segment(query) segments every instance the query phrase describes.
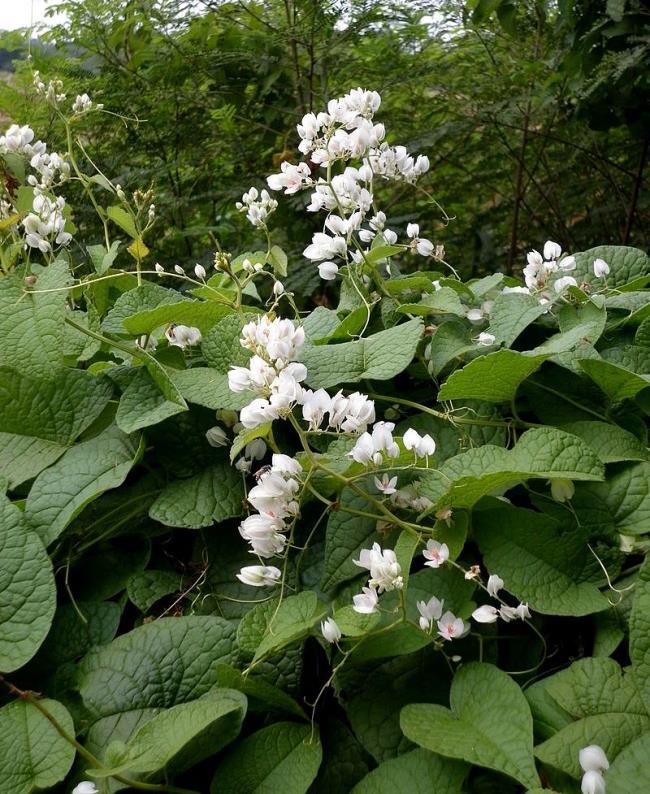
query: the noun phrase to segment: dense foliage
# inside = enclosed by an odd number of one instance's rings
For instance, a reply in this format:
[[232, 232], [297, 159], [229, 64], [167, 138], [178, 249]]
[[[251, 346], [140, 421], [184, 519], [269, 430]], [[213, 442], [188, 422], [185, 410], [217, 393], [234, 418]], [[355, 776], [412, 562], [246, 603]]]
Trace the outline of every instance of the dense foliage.
[[[49, 791], [82, 794], [137, 790], [177, 793], [457, 792], [625, 794], [650, 788], [650, 640], [645, 604], [650, 604], [649, 532], [650, 259], [640, 248], [607, 244], [581, 250], [543, 241], [502, 272], [461, 279], [468, 262], [447, 252], [423, 219], [445, 217], [428, 181], [438, 175], [434, 152], [394, 142], [391, 112], [405, 124], [396, 98], [385, 107], [377, 92], [355, 88], [301, 116], [272, 172], [221, 212], [245, 243], [226, 247], [220, 231], [209, 259], [170, 261], [167, 213], [145, 172], [115, 166], [131, 156], [146, 166], [145, 151], [115, 143], [118, 126], [105, 84], [99, 97], [32, 70], [24, 108], [52, 134], [42, 140], [19, 118], [0, 138], [0, 473], [0, 792], [9, 794]], [[317, 284], [318, 306], [296, 285]], [[522, 23], [494, 2], [507, 26]], [[148, 132], [169, 133], [161, 117]]]

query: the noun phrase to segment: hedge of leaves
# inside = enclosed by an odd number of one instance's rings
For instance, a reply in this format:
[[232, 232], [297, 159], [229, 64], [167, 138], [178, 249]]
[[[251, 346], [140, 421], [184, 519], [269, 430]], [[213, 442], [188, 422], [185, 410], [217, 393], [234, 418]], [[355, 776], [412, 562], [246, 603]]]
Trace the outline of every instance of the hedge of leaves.
[[[34, 141], [30, 129], [13, 127], [0, 140], [4, 173], [0, 227], [3, 275], [0, 281], [0, 520], [0, 790], [5, 794], [53, 791], [284, 792], [579, 792], [650, 791], [650, 568], [644, 562], [650, 530], [650, 470], [647, 429], [650, 400], [650, 258], [635, 248], [603, 246], [567, 256], [551, 241], [527, 258], [525, 282], [496, 273], [462, 284], [439, 247], [399, 221], [393, 231], [376, 203], [396, 181], [401, 188], [419, 182], [429, 163], [383, 143], [384, 127], [373, 122], [379, 95], [353, 91], [298, 127], [309, 167], [284, 164], [268, 185], [289, 194], [313, 190], [310, 208], [324, 214], [325, 225], [294, 263], [273, 242], [270, 218], [277, 203], [268, 193], [250, 190], [240, 208], [269, 241], [266, 250], [216, 254], [213, 274], [199, 266], [152, 265], [156, 209], [148, 192], [127, 193], [92, 166], [80, 132], [85, 114], [102, 110], [79, 96], [71, 112], [58, 84], [35, 86], [68, 133], [69, 152], [55, 156]], [[79, 180], [105, 226], [104, 241], [76, 241], [71, 212], [62, 197], [67, 179]], [[304, 313], [280, 279], [315, 262], [328, 282], [321, 304]]]

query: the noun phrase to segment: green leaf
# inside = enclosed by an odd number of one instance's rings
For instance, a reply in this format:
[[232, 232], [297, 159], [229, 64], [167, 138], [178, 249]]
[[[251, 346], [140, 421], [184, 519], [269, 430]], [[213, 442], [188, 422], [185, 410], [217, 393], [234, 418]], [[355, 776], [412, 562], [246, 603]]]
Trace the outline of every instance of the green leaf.
[[[218, 663], [231, 663], [236, 655], [234, 626], [222, 618], [209, 616], [187, 616], [175, 618], [162, 618], [146, 624], [118, 637], [109, 644], [91, 651], [83, 660], [79, 669], [79, 690], [85, 705], [94, 719], [105, 718], [145, 709], [166, 708], [201, 697], [217, 683], [216, 667]], [[167, 675], [165, 671], [173, 671], [173, 675]]]
[[638, 374], [608, 361], [595, 359], [583, 359], [578, 362], [587, 375], [593, 380], [612, 402], [619, 402], [625, 399], [635, 397], [639, 391], [650, 386], [650, 376]]
[[488, 570], [498, 572], [505, 582], [505, 588], [522, 601], [527, 602], [532, 610], [545, 614], [581, 616], [608, 609], [609, 603], [592, 582], [582, 580], [590, 555], [587, 546], [588, 535], [580, 530], [569, 530], [543, 514], [510, 506], [500, 506], [493, 509], [475, 511], [473, 523], [474, 532]]
[[579, 304], [563, 306], [558, 314], [560, 332], [552, 336], [532, 351], [535, 355], [548, 354], [556, 355], [576, 351], [576, 357], [583, 357], [582, 351], [586, 350], [599, 339], [605, 327], [607, 316], [604, 306], [596, 304], [593, 299]]
[[[16, 700], [0, 709], [0, 790], [5, 794], [28, 794], [32, 792], [49, 790], [65, 778], [74, 761], [75, 749], [67, 740], [63, 738], [52, 724], [31, 702]], [[70, 736], [75, 734], [72, 718], [64, 706], [57, 701], [45, 699], [39, 701], [39, 705], [49, 713]]]
[[95, 245], [87, 246], [87, 250], [97, 274], [102, 275], [112, 267], [120, 248], [120, 243], [117, 239], [111, 245], [110, 249], [107, 250], [103, 245]]
[[584, 483], [576, 484], [576, 490], [571, 504], [578, 515], [582, 526], [593, 532], [619, 532], [624, 534], [639, 535], [647, 532], [650, 519], [650, 463], [642, 462], [620, 468], [611, 474], [604, 483]]
[[229, 315], [223, 318], [206, 333], [201, 343], [201, 349], [204, 357], [209, 366], [220, 373], [227, 373], [233, 365], [247, 366], [252, 354], [243, 347], [240, 342], [243, 325], [252, 320], [257, 315], [247, 314], [242, 317], [238, 315]]
[[34, 655], [49, 631], [56, 607], [56, 590], [52, 565], [38, 536], [30, 530], [21, 511], [9, 502], [5, 495], [0, 495], [0, 672], [11, 672], [20, 668]]
[[170, 776], [179, 774], [218, 752], [239, 734], [246, 711], [246, 697], [239, 692], [229, 689], [217, 689], [196, 700], [179, 704], [159, 713], [139, 729], [121, 752], [120, 763], [112, 768], [86, 770], [89, 775], [102, 778], [125, 773], [140, 775], [163, 772]]
[[92, 602], [78, 601], [75, 606], [68, 604], [58, 605], [50, 630], [34, 661], [40, 669], [44, 668], [50, 673], [64, 663], [74, 661], [85, 654], [94, 646], [105, 644], [113, 639], [118, 628], [121, 616], [121, 610], [118, 604], [111, 602]]
[[433, 314], [453, 314], [461, 317], [465, 317], [465, 308], [455, 290], [449, 287], [442, 287], [432, 293], [426, 295], [417, 303], [408, 303], [398, 307], [401, 313], [425, 316]]
[[284, 250], [277, 245], [273, 245], [270, 250], [269, 255], [269, 261], [273, 267], [274, 273], [282, 277], [287, 277], [287, 269], [288, 259]]
[[379, 613], [365, 614], [361, 614], [355, 611], [352, 605], [347, 604], [337, 609], [334, 614], [333, 617], [339, 628], [344, 636], [356, 637], [365, 635], [379, 623], [380, 617]]
[[211, 525], [242, 514], [244, 493], [242, 476], [225, 461], [208, 468], [190, 478], [172, 481], [162, 492], [151, 507], [149, 513], [150, 517], [168, 526], [193, 528], [197, 529]]
[[529, 429], [523, 434], [513, 449], [509, 450], [488, 445], [469, 450], [447, 460], [435, 471], [428, 472], [420, 482], [420, 492], [434, 503], [429, 512], [446, 506], [471, 507], [482, 497], [495, 492], [502, 492], [518, 482], [532, 478], [548, 479], [557, 478], [576, 480], [598, 480], [603, 478], [603, 466], [589, 446], [577, 437], [551, 427]]
[[339, 502], [339, 509], [330, 514], [327, 524], [325, 544], [324, 563], [321, 586], [324, 591], [331, 591], [340, 584], [358, 576], [361, 569], [353, 563], [353, 559], [358, 559], [360, 549], [371, 547], [373, 542], [382, 540], [376, 530], [377, 523], [375, 519], [346, 512], [346, 508], [359, 511], [372, 512], [371, 507], [367, 499], [346, 487], [342, 492]]
[[610, 273], [607, 277], [607, 286], [618, 288], [635, 280], [650, 275], [650, 257], [642, 250], [626, 246], [612, 246], [602, 245], [575, 254], [576, 268], [572, 274], [578, 283], [585, 282], [598, 288], [602, 287], [603, 279], [596, 279], [593, 272], [593, 261], [599, 257], [610, 265]]
[[181, 404], [167, 400], [147, 369], [142, 368], [135, 372], [133, 377], [121, 396], [115, 419], [117, 425], [123, 432], [128, 433], [156, 424], [173, 415], [188, 410], [186, 405]]
[[191, 369], [170, 372], [170, 377], [184, 399], [213, 410], [225, 409], [234, 410], [239, 410], [251, 401], [251, 393], [233, 393], [229, 388], [227, 374], [205, 367], [196, 367]]
[[646, 561], [642, 566], [635, 584], [632, 606], [629, 622], [630, 639], [629, 644], [629, 653], [633, 666], [635, 678], [650, 715], [650, 635], [649, 631], [650, 623], [650, 564]]
[[319, 604], [316, 594], [311, 591], [304, 591], [293, 596], [289, 596], [282, 601], [276, 611], [273, 612], [255, 652], [254, 662], [291, 644], [306, 636], [314, 625], [324, 617], [325, 611], [323, 605]]
[[597, 744], [603, 748], [610, 761], [638, 735], [650, 729], [650, 720], [630, 675], [624, 675], [616, 662], [603, 658], [590, 658], [575, 662], [566, 670], [554, 676], [547, 684], [548, 693], [561, 707], [577, 719], [564, 727], [536, 748], [535, 753], [541, 761], [577, 778], [581, 773], [578, 756], [580, 749], [590, 744]]
[[245, 676], [238, 670], [228, 665], [218, 665], [217, 670], [218, 686], [237, 690], [245, 694], [249, 700], [249, 709], [264, 712], [268, 709], [276, 710], [305, 720], [305, 713], [296, 701], [281, 689], [261, 677], [249, 674]]
[[500, 772], [513, 778], [526, 787], [536, 787], [539, 783], [533, 756], [532, 717], [526, 700], [520, 688], [508, 675], [492, 665], [480, 663], [470, 663], [460, 668], [453, 680], [450, 695], [451, 710], [436, 705], [422, 704], [407, 705], [402, 711], [400, 722], [405, 736], [426, 749]]
[[371, 264], [377, 263], [397, 254], [404, 252], [406, 246], [400, 245], [377, 245], [370, 250], [365, 256], [365, 261]]
[[607, 794], [628, 794], [632, 792], [641, 792], [644, 788], [650, 791], [650, 770], [648, 766], [648, 757], [650, 757], [650, 732], [639, 737], [621, 751], [614, 760], [606, 774]]
[[462, 785], [469, 771], [468, 765], [462, 762], [447, 759], [423, 749], [416, 749], [394, 759], [390, 759], [382, 763], [355, 786], [350, 794], [395, 794], [401, 792], [412, 794], [430, 794], [434, 791], [438, 794], [460, 794], [463, 790]]
[[540, 304], [539, 300], [531, 295], [516, 293], [500, 293], [495, 299], [490, 312], [490, 324], [487, 331], [495, 336], [495, 343], [510, 347], [523, 331], [540, 316], [544, 313], [546, 307]]
[[113, 221], [134, 240], [140, 237], [131, 214], [119, 206], [111, 206], [107, 208], [106, 212], [109, 218]]
[[234, 439], [229, 454], [231, 463], [240, 454], [251, 441], [260, 438], [264, 439], [268, 436], [272, 428], [272, 422], [266, 422], [254, 428], [241, 430]]
[[321, 739], [323, 746], [323, 760], [317, 777], [309, 790], [309, 794], [330, 794], [334, 792], [348, 792], [369, 772], [368, 757], [362, 746], [343, 722], [337, 719], [330, 718], [320, 723]]
[[72, 447], [53, 465], [38, 475], [31, 489], [26, 503], [25, 514], [29, 523], [36, 531], [46, 546], [55, 540], [88, 503], [107, 490], [121, 486], [140, 454], [139, 440], [126, 435], [114, 425], [99, 435]]
[[[49, 379], [35, 378], [16, 370], [0, 367], [0, 475], [8, 478], [10, 489], [35, 476], [57, 460], [80, 434], [99, 416], [111, 397], [112, 387], [109, 381], [95, 377], [84, 371], [64, 370]], [[34, 405], [39, 405], [39, 411], [34, 411]]]
[[67, 294], [65, 289], [52, 292], [38, 292], [37, 290], [56, 290], [70, 284], [71, 278], [67, 262], [57, 260], [39, 273], [33, 291], [25, 291], [24, 281], [15, 274], [0, 279], [0, 366], [10, 366], [28, 375], [42, 376], [54, 373], [63, 366], [64, 323], [66, 314]]
[[329, 346], [305, 346], [300, 359], [308, 369], [308, 384], [314, 389], [327, 388], [345, 382], [351, 383], [366, 379], [388, 380], [401, 372], [411, 363], [422, 334], [422, 320], [416, 319], [360, 340]]
[[648, 449], [631, 433], [616, 425], [598, 421], [580, 421], [561, 426], [563, 430], [581, 438], [589, 445], [603, 463], [611, 463], [628, 461], [646, 461], [649, 456]]
[[379, 762], [392, 758], [414, 747], [405, 737], [400, 728], [400, 713], [403, 706], [417, 701], [422, 702], [442, 703], [447, 702], [450, 680], [449, 668], [440, 654], [428, 648], [416, 653], [395, 658], [370, 671], [364, 671], [358, 679], [352, 678], [352, 686], [347, 686], [345, 678], [338, 684], [344, 695], [348, 692], [352, 695], [346, 706], [346, 711], [354, 732], [369, 753]]
[[321, 745], [317, 734], [307, 725], [285, 722], [271, 725], [251, 735], [231, 751], [220, 761], [210, 789], [213, 794], [274, 794], [280, 791], [284, 794], [305, 794], [316, 776], [322, 757]]
[[410, 567], [415, 553], [420, 543], [419, 537], [413, 532], [404, 529], [400, 534], [394, 549], [399, 566], [400, 564], [403, 583], [403, 590], [407, 591], [408, 587]]
[[453, 360], [477, 348], [470, 340], [471, 332], [466, 325], [455, 321], [441, 323], [431, 339], [429, 356], [433, 370], [433, 375], [437, 375]]
[[151, 569], [137, 573], [129, 579], [127, 586], [127, 592], [130, 600], [141, 612], [146, 613], [158, 601], [165, 596], [182, 591], [183, 575], [171, 571]]
[[203, 333], [210, 329], [221, 319], [233, 310], [217, 302], [184, 299], [180, 301], [160, 305], [154, 308], [144, 310], [123, 319], [122, 324], [128, 333], [134, 335], [149, 334], [163, 325], [180, 324], [196, 327]]
[[460, 399], [477, 399], [493, 403], [508, 402], [514, 399], [518, 388], [523, 381], [539, 368], [545, 359], [545, 356], [526, 356], [513, 350], [503, 349], [473, 360], [462, 369], [454, 372], [442, 386], [438, 395], [438, 401]]
[[150, 283], [145, 283], [122, 293], [118, 298], [102, 322], [102, 330], [107, 333], [122, 335], [128, 335], [124, 322], [130, 318], [142, 314], [146, 315], [160, 307], [172, 305], [179, 303], [193, 303], [176, 290], [168, 289], [159, 285]]

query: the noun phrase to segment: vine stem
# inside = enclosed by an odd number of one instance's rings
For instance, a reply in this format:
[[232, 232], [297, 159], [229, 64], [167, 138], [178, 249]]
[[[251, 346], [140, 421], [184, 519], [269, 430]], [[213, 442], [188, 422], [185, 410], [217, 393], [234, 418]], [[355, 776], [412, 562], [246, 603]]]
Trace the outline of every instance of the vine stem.
[[[50, 712], [45, 707], [40, 701], [38, 696], [32, 692], [20, 689], [5, 679], [1, 674], [0, 680], [9, 689], [10, 693], [31, 704], [49, 721], [63, 739], [73, 746], [80, 755], [94, 767], [101, 769], [107, 768], [98, 758], [77, 741], [75, 737], [69, 734], [66, 730]], [[158, 792], [167, 792], [167, 794], [201, 794], [194, 790], [162, 784], [148, 783], [128, 778], [118, 774], [109, 775], [129, 787], [145, 791]]]

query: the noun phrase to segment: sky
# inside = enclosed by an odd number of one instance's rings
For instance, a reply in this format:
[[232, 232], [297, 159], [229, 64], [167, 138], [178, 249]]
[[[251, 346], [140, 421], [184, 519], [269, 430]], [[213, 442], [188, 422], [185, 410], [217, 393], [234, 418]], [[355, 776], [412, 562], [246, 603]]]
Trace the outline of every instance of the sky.
[[[45, 21], [45, 11], [47, 6], [53, 3], [46, 0], [0, 0], [0, 30], [13, 30], [18, 28], [29, 27], [33, 22], [34, 24]], [[48, 19], [47, 21], [50, 25], [52, 20]]]

